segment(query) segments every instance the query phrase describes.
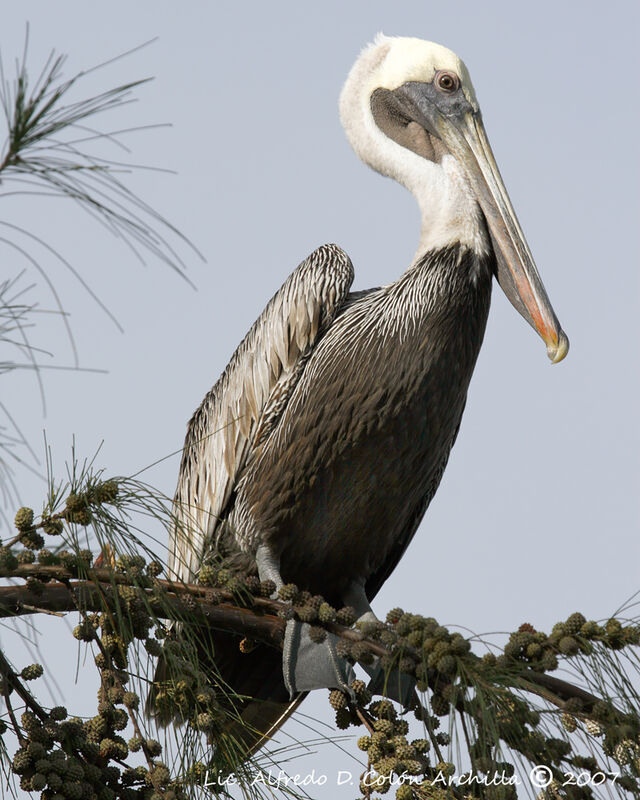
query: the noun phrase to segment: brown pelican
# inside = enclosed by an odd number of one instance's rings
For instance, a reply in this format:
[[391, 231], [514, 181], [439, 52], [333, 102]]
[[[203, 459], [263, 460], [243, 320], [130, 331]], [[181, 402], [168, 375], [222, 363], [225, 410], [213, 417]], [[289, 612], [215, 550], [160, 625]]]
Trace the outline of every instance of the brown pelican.
[[[483, 337], [494, 275], [514, 306], [542, 337], [552, 363], [565, 357], [569, 343], [552, 309], [492, 155], [468, 71], [456, 55], [442, 46], [412, 38], [380, 37], [363, 51], [349, 74], [340, 98], [340, 114], [347, 136], [358, 157], [375, 170], [400, 182], [416, 196], [422, 219], [418, 250], [412, 263], [398, 279], [383, 287], [350, 294], [353, 270], [349, 257], [335, 244], [323, 245], [304, 260], [274, 295], [189, 423], [175, 498], [175, 510], [182, 523], [171, 537], [169, 570], [180, 580], [194, 581], [207, 553], [214, 550], [280, 585], [291, 582], [340, 606], [350, 604], [362, 618], [372, 614], [369, 604], [406, 550], [437, 488], [459, 428], [469, 383]], [[265, 648], [243, 655], [230, 635], [215, 634], [216, 662], [224, 678], [238, 693], [256, 698], [240, 707], [244, 719], [262, 733], [273, 733], [311, 687], [344, 685], [349, 675], [330, 644], [312, 646], [299, 624], [289, 626], [284, 659]], [[262, 743], [258, 735], [245, 737], [248, 749]]]

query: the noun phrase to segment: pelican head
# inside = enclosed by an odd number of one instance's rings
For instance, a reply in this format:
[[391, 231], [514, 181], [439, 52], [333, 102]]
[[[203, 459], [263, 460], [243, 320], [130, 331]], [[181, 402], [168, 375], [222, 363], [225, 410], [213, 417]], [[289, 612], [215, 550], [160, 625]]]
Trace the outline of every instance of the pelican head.
[[380, 36], [362, 52], [350, 72], [340, 97], [340, 116], [348, 138], [357, 155], [373, 169], [398, 181], [414, 194], [422, 212], [422, 230], [418, 255], [459, 242], [483, 254], [494, 250], [497, 281], [513, 305], [546, 342], [548, 356], [554, 364], [563, 359], [568, 351], [569, 343], [552, 308], [502, 180], [485, 132], [479, 107], [467, 68], [454, 53], [440, 45], [418, 39]]

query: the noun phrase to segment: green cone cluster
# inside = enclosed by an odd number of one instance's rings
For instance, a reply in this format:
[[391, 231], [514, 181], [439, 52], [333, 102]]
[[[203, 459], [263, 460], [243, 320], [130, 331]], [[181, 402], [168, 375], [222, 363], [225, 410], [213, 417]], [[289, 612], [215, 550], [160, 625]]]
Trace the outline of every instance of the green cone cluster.
[[[470, 721], [469, 740], [473, 770], [486, 774], [514, 769], [499, 753], [505, 744], [529, 762], [549, 765], [556, 780], [567, 767], [594, 772], [603, 767], [595, 757], [574, 751], [571, 737], [583, 735], [596, 745], [623, 770], [618, 786], [635, 792], [640, 774], [640, 721], [605, 699], [595, 703], [573, 695], [542, 716], [519, 690], [529, 675], [553, 671], [563, 662], [636, 646], [640, 643], [640, 627], [612, 618], [602, 625], [576, 612], [545, 634], [527, 623], [511, 634], [501, 654], [474, 655], [467, 638], [440, 625], [437, 620], [396, 609], [382, 622], [359, 623], [355, 632], [338, 639], [338, 653], [352, 662], [371, 663], [376, 657], [389, 676], [397, 671], [414, 677], [418, 691], [427, 694], [422, 703], [414, 702], [412, 709], [424, 726], [424, 738], [409, 740], [408, 723], [388, 699], [372, 699], [363, 681], [354, 681], [349, 692], [332, 691], [330, 697], [338, 730], [366, 724], [371, 730], [357, 742], [375, 774], [384, 780], [374, 791], [382, 795], [393, 789], [400, 800], [414, 791], [406, 784], [391, 781], [404, 774], [418, 779], [421, 797], [438, 797], [440, 790], [428, 783], [437, 772], [452, 768], [443, 749], [452, 746], [450, 734], [438, 729], [442, 718], [461, 716]], [[41, 792], [43, 799], [98, 797], [153, 800], [179, 798], [181, 790], [172, 785], [168, 768], [161, 762], [161, 745], [137, 735], [126, 741], [123, 732], [141, 705], [139, 696], [128, 687], [129, 647], [138, 640], [152, 657], [162, 653], [170, 665], [167, 681], [158, 690], [156, 702], [197, 732], [214, 737], [229, 719], [225, 702], [210, 682], [211, 675], [198, 665], [196, 639], [165, 632], [161, 625], [152, 636], [153, 621], [147, 602], [162, 597], [161, 565], [136, 554], [122, 554], [115, 559], [115, 571], [135, 585], [114, 585], [105, 591], [105, 608], [101, 614], [84, 614], [73, 634], [79, 641], [96, 643], [101, 683], [97, 714], [89, 720], [68, 719], [65, 708], [52, 709], [44, 720], [29, 710], [21, 719], [25, 740], [14, 758], [14, 769], [25, 789]], [[0, 546], [0, 568], [6, 573], [18, 568], [35, 599], [44, 591], [47, 575], [37, 575], [37, 566], [61, 566], [80, 578], [94, 561], [91, 551], [57, 551], [43, 547], [39, 531], [59, 533], [60, 520], [50, 517], [35, 526], [33, 512], [22, 508], [15, 517], [21, 550]], [[214, 563], [204, 565], [199, 576], [204, 600], [251, 607], [258, 597], [274, 597], [274, 584]], [[312, 640], [321, 641], [335, 625], [353, 626], [356, 612], [350, 608], [335, 609], [321, 597], [289, 584], [280, 589], [281, 615], [309, 623]], [[69, 495], [64, 519], [95, 508], [99, 494]], [[510, 800], [514, 795], [511, 787], [494, 787], [482, 794], [486, 800]], [[151, 763], [144, 767], [122, 767], [131, 753], [142, 753]], [[36, 680], [43, 673], [40, 665], [25, 666], [19, 676], [22, 681]], [[180, 594], [186, 612], [197, 610], [196, 595]], [[117, 497], [112, 486], [102, 497]], [[556, 725], [555, 735], [549, 731], [548, 720]]]
[[[12, 760], [12, 770], [19, 778], [20, 788], [25, 791], [38, 792], [42, 800], [153, 800], [184, 800], [184, 791], [178, 786], [173, 786], [168, 768], [156, 759], [162, 751], [158, 742], [135, 742], [131, 748], [118, 733], [126, 727], [128, 720], [127, 712], [119, 706], [131, 701], [132, 692], [124, 692], [121, 685], [128, 680], [128, 674], [104, 669], [102, 677], [98, 715], [88, 720], [68, 717], [66, 708], [59, 706], [41, 714], [25, 710], [20, 719], [22, 742]], [[146, 749], [151, 758], [150, 766], [123, 769], [118, 762], [142, 747]], [[22, 677], [27, 672], [42, 672], [42, 668], [33, 671], [33, 665], [22, 670]]]

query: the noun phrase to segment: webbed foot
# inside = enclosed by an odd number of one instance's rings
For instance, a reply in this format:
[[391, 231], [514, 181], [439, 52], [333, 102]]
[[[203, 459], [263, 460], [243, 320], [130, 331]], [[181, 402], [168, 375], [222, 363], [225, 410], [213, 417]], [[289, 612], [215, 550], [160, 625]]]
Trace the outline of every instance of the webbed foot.
[[328, 633], [324, 641], [319, 643], [312, 641], [309, 635], [309, 625], [296, 620], [289, 620], [286, 627], [283, 654], [283, 673], [285, 684], [292, 698], [298, 692], [322, 688], [340, 689], [350, 695], [354, 694], [349, 686], [355, 677], [355, 672], [346, 660], [337, 655], [336, 646], [338, 639], [335, 635]]
[[[329, 632], [321, 643], [312, 641], [309, 633], [310, 625], [297, 620], [289, 620], [286, 625], [283, 652], [283, 676], [285, 685], [292, 698], [297, 693], [321, 688], [340, 689], [353, 697], [353, 690], [349, 687], [356, 676], [351, 664], [337, 654], [336, 647], [339, 638]], [[378, 657], [370, 666], [362, 665], [371, 678], [368, 687], [372, 694], [383, 695], [408, 707], [413, 697], [415, 682], [413, 678], [396, 670], [386, 673], [380, 666]], [[256, 552], [256, 560], [260, 580], [273, 580], [278, 591], [283, 585], [278, 558], [267, 545], [261, 543]], [[354, 581], [349, 587], [343, 598], [344, 602], [354, 608], [358, 616], [358, 622], [379, 622], [371, 608], [367, 599], [363, 581]]]
[[[337, 655], [336, 649], [337, 637], [328, 633], [324, 641], [319, 643], [311, 640], [309, 633], [309, 625], [296, 620], [289, 620], [286, 625], [283, 652], [283, 679], [291, 697], [300, 692], [321, 688], [338, 688], [353, 695], [349, 685], [355, 677], [353, 669], [349, 663]], [[262, 544], [256, 550], [256, 561], [260, 580], [270, 579], [275, 583], [277, 591], [283, 584], [280, 572], [279, 559], [267, 545]]]
[[379, 657], [370, 665], [362, 665], [364, 669], [371, 678], [367, 687], [371, 694], [383, 696], [399, 703], [406, 709], [411, 707], [414, 695], [416, 682], [412, 676], [395, 669], [387, 672], [381, 667]]
[[[412, 703], [415, 687], [415, 679], [409, 675], [396, 670], [386, 672], [380, 665], [380, 660], [377, 656], [370, 665], [361, 665], [371, 678], [367, 687], [370, 693], [374, 695], [381, 695], [402, 704], [404, 708], [408, 708]], [[354, 607], [358, 616], [357, 623], [375, 623], [380, 622], [371, 608], [365, 591], [364, 582], [353, 582], [345, 595], [345, 601]]]

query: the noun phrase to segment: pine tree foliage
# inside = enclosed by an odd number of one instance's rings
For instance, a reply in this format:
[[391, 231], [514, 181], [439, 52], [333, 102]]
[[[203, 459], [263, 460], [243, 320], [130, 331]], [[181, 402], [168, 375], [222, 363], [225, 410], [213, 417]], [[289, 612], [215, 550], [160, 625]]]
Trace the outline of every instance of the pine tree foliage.
[[[104, 126], [112, 116], [136, 100], [135, 92], [150, 80], [144, 79], [118, 85], [96, 95], [82, 96], [87, 77], [131, 53], [126, 54], [65, 79], [63, 72], [67, 58], [52, 51], [34, 80], [28, 68], [28, 28], [23, 53], [11, 77], [0, 54], [0, 99], [5, 129], [0, 154], [0, 197], [5, 204], [15, 197], [43, 196], [71, 201], [118, 239], [143, 263], [146, 255], [171, 267], [184, 277], [185, 264], [179, 250], [193, 247], [175, 227], [126, 185], [131, 173], [150, 168], [106, 157], [106, 153], [116, 150], [127, 157], [126, 136], [144, 128], [110, 130]], [[110, 311], [91, 289], [86, 270], [80, 270], [30, 228], [21, 227], [0, 217], [0, 247], [12, 261], [25, 262], [27, 267], [0, 281], [0, 374], [19, 369], [34, 369], [45, 404], [41, 371], [51, 367], [55, 355], [36, 345], [33, 334], [50, 310], [42, 307], [33, 297], [37, 282], [45, 285], [53, 302], [53, 313], [58, 315], [66, 329], [73, 354], [72, 369], [79, 367], [72, 331], [52, 275], [54, 265], [61, 265], [73, 274], [96, 304], [118, 324]], [[15, 495], [15, 468], [35, 463], [36, 457], [15, 421], [9, 405], [0, 403], [0, 489], [6, 501]], [[56, 363], [55, 368], [67, 368]]]
[[[640, 706], [637, 689], [639, 621], [620, 617], [597, 622], [575, 613], [545, 634], [525, 622], [500, 649], [446, 628], [433, 619], [394, 608], [383, 622], [353, 626], [353, 610], [332, 608], [324, 599], [288, 585], [275, 600], [272, 587], [249, 575], [235, 574], [224, 563], [210, 564], [193, 586], [162, 580], [162, 560], [136, 519], [154, 520], [166, 528], [175, 524], [168, 502], [140, 483], [95, 473], [91, 464], [82, 464], [64, 486], [52, 486], [41, 515], [24, 506], [15, 514], [15, 535], [0, 548], [0, 578], [12, 584], [0, 586], [0, 615], [15, 618], [41, 613], [78, 614], [73, 634], [95, 663], [98, 701], [93, 717], [73, 717], [73, 708], [43, 708], [33, 688], [44, 672], [40, 664], [14, 665], [1, 654], [2, 690], [7, 707], [2, 732], [14, 735], [19, 746], [12, 754], [5, 749], [5, 770], [18, 776], [21, 788], [66, 797], [195, 798], [236, 781], [244, 797], [264, 796], [264, 785], [255, 777], [292, 754], [271, 749], [246, 762], [238, 744], [224, 737], [235, 712], [233, 690], [216, 677], [209, 636], [212, 629], [236, 633], [240, 648], [282, 647], [285, 621], [293, 616], [310, 624], [318, 641], [329, 631], [339, 636], [339, 653], [353, 663], [367, 664], [378, 658], [391, 684], [401, 672], [416, 680], [416, 693], [407, 711], [382, 696], [372, 697], [363, 680], [354, 681], [351, 694], [333, 690], [329, 696], [337, 731], [356, 731], [363, 756], [361, 797], [374, 798], [392, 792], [399, 798], [517, 798], [516, 778], [541, 768], [548, 785], [541, 797], [592, 798], [640, 794]], [[143, 710], [159, 652], [173, 664], [168, 680], [160, 687], [159, 703], [179, 724], [159, 735]]]
[[[360, 797], [509, 800], [533, 794], [544, 800], [640, 796], [640, 699], [637, 694], [640, 621], [623, 610], [612, 619], [588, 620], [578, 611], [545, 633], [526, 621], [501, 644], [449, 630], [430, 617], [393, 608], [384, 621], [356, 626], [353, 608], [336, 608], [290, 583], [274, 598], [274, 586], [215, 559], [203, 566], [196, 585], [163, 580], [164, 554], [160, 543], [176, 524], [169, 500], [135, 478], [105, 476], [92, 459], [81, 461], [73, 452], [66, 480], [58, 480], [48, 459], [49, 487], [38, 508], [17, 508], [10, 534], [0, 546], [0, 617], [18, 630], [38, 615], [75, 619], [71, 640], [92, 672], [98, 697], [94, 709], [75, 708], [73, 697], [53, 707], [43, 702], [48, 641], [42, 641], [43, 664], [19, 662], [16, 655], [0, 649], [0, 766], [9, 795], [23, 789], [45, 800], [176, 800], [214, 796], [302, 796], [295, 783], [273, 789], [263, 777], [272, 767], [287, 769], [301, 749], [272, 742], [249, 759], [228, 729], [237, 718], [238, 698], [217, 674], [210, 633], [217, 630], [236, 635], [241, 652], [282, 647], [286, 620], [294, 618], [311, 625], [311, 637], [320, 643], [330, 632], [339, 638], [339, 654], [355, 665], [380, 663], [388, 688], [403, 674], [416, 683], [408, 709], [369, 691], [364, 681], [355, 679], [348, 692], [330, 691], [328, 700], [336, 715], [332, 744], [356, 735], [361, 757]], [[126, 104], [143, 81], [132, 82], [85, 99], [72, 99], [86, 72], [62, 78], [63, 58], [52, 54], [33, 83], [27, 74], [26, 51], [11, 81], [0, 64], [0, 98], [8, 130], [0, 159], [3, 199], [17, 193], [44, 193], [72, 200], [138, 253], [147, 252], [180, 271], [183, 265], [170, 240], [183, 241], [179, 232], [127, 188], [122, 177], [130, 166], [101, 158], [90, 148], [97, 142], [114, 142], [123, 132], [96, 133], [92, 120]], [[0, 283], [0, 376], [20, 367], [40, 368], [40, 355], [29, 339], [38, 309], [22, 272]], [[27, 446], [6, 408], [0, 405], [8, 424], [0, 439], [0, 482], [7, 502], [11, 495], [10, 462], [19, 463], [16, 446]], [[167, 680], [154, 688], [156, 707], [177, 724], [160, 730], [144, 711], [160, 653], [169, 665]], [[0, 243], [35, 261], [11, 236], [17, 233], [36, 243], [36, 235], [1, 222], [6, 232]], [[54, 290], [44, 266], [36, 265], [40, 276]]]

